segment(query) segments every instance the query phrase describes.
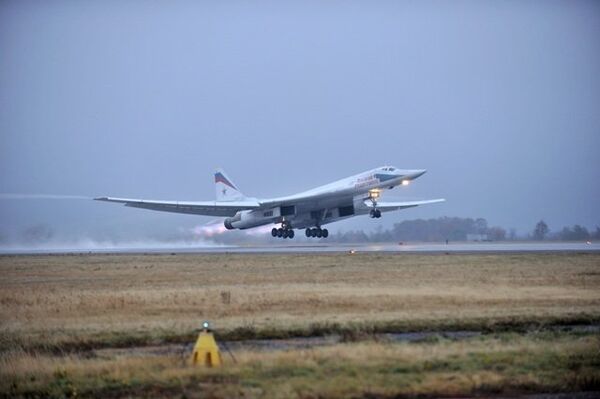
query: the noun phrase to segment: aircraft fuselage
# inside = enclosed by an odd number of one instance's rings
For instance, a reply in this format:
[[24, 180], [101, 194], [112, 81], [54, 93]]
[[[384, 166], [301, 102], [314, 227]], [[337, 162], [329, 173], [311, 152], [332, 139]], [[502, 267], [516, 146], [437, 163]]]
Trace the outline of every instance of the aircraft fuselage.
[[[425, 173], [425, 170], [402, 170], [392, 167], [381, 167], [346, 178], [306, 191], [294, 195], [259, 201], [265, 208], [241, 211], [231, 218], [225, 219], [225, 226], [229, 229], [246, 229], [274, 223], [288, 222], [292, 227], [301, 229], [313, 226], [317, 227], [354, 216], [367, 214], [373, 209], [365, 204], [366, 199], [376, 204], [381, 191], [394, 188], [399, 185], [406, 184]], [[293, 203], [293, 205], [268, 207], [268, 203]]]

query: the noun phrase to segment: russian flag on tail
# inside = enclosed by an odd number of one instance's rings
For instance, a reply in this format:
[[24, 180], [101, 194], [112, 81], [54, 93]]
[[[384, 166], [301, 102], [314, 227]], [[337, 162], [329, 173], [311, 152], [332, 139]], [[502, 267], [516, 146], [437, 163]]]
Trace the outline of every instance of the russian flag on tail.
[[215, 176], [216, 200], [219, 201], [230, 201], [243, 200], [245, 197], [239, 190], [237, 187], [222, 169], [218, 169], [215, 173], [214, 178]]

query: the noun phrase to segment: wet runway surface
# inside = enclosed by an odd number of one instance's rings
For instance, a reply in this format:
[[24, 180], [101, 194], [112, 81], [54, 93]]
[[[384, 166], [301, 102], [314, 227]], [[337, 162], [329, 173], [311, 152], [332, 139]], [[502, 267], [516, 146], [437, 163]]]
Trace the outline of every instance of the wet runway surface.
[[370, 243], [354, 244], [298, 243], [251, 246], [175, 246], [171, 247], [165, 246], [155, 247], [151, 246], [86, 248], [46, 248], [40, 249], [18, 248], [0, 249], [0, 254], [44, 254], [127, 253], [151, 253], [155, 254], [168, 253], [338, 253], [342, 252], [355, 253], [370, 253], [374, 252], [391, 253], [429, 253], [433, 254], [458, 253], [516, 253], [539, 252], [600, 252], [600, 243], [562, 242], [551, 242], [547, 243], [533, 242], [495, 243], [485, 242], [481, 243], [394, 243], [374, 244]]
[[600, 243], [587, 244], [583, 243], [468, 243], [446, 244], [428, 244], [424, 243], [418, 244], [390, 243], [388, 244], [366, 244], [300, 245], [278, 246], [221, 248], [217, 250], [210, 250], [217, 252], [276, 252], [296, 252], [300, 253], [321, 252], [352, 252], [358, 253], [371, 252], [395, 252], [418, 253], [445, 253], [510, 252], [537, 252], [566, 251], [587, 252], [600, 251]]

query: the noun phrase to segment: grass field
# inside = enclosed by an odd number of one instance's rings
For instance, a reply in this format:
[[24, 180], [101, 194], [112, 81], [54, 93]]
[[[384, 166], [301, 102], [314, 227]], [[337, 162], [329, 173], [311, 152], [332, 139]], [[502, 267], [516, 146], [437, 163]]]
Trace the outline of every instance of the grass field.
[[[0, 394], [52, 396], [77, 395], [223, 397], [325, 397], [463, 394], [600, 390], [600, 342], [596, 328], [587, 333], [545, 328], [550, 325], [600, 324], [600, 254], [513, 254], [485, 255], [325, 254], [285, 255], [169, 254], [161, 255], [102, 255], [0, 256]], [[348, 341], [325, 347], [275, 352], [243, 350], [236, 354], [239, 362], [217, 370], [199, 370], [188, 367], [179, 355], [168, 354], [161, 356], [97, 356], [94, 349], [192, 342], [202, 320], [211, 320], [220, 340], [342, 334]], [[475, 330], [486, 334], [466, 340], [437, 339], [413, 343], [391, 343], [377, 338], [376, 332]]]

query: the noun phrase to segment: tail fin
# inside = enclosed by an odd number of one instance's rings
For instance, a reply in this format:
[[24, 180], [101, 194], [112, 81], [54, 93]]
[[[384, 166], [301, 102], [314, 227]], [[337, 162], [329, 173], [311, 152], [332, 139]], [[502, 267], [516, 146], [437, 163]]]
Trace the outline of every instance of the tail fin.
[[216, 201], [232, 201], [241, 200], [245, 198], [245, 197], [238, 189], [233, 182], [230, 180], [222, 169], [218, 169], [215, 174]]

